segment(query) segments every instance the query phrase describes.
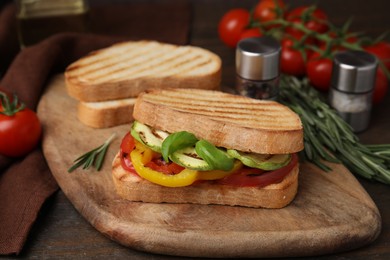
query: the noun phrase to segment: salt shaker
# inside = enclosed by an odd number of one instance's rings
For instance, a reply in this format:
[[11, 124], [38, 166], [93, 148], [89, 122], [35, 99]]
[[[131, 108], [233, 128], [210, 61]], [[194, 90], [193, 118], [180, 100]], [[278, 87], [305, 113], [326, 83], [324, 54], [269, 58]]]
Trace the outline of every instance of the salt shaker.
[[259, 99], [267, 99], [276, 100], [278, 94], [279, 76], [280, 72], [279, 68], [281, 47], [278, 41], [269, 36], [242, 39], [238, 44], [236, 51], [236, 71], [237, 75], [236, 86], [236, 91], [241, 95]]
[[375, 56], [363, 51], [345, 51], [336, 54], [334, 58], [331, 82], [331, 87], [329, 97], [331, 106], [336, 109], [339, 114], [346, 122], [350, 124], [353, 129], [356, 133], [364, 131], [368, 126], [370, 121], [372, 101], [372, 93], [374, 86], [376, 73], [378, 62]]

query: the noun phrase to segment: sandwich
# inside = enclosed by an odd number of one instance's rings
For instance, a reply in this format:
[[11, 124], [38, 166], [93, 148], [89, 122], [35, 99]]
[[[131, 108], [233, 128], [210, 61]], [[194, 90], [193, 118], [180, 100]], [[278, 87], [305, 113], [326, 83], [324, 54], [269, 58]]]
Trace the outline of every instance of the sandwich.
[[281, 208], [289, 204], [295, 197], [298, 187], [299, 162], [297, 153], [303, 149], [303, 129], [299, 116], [285, 106], [274, 101], [258, 100], [217, 91], [196, 89], [152, 89], [144, 92], [138, 96], [134, 106], [133, 116], [135, 120], [121, 142], [120, 150], [115, 157], [112, 164], [112, 176], [118, 195], [126, 200], [154, 203], [180, 203], [209, 204], [263, 208]]
[[221, 60], [217, 55], [203, 48], [192, 46], [182, 46], [145, 40], [143, 41], [131, 41], [119, 43], [106, 48], [95, 51], [69, 65], [65, 71], [65, 80], [68, 94], [79, 101], [78, 108], [78, 119], [86, 125], [97, 128], [103, 128], [128, 123], [132, 120], [131, 113], [136, 97], [142, 92], [150, 88], [160, 88], [165, 85], [174, 88], [181, 88], [218, 89], [221, 81]]

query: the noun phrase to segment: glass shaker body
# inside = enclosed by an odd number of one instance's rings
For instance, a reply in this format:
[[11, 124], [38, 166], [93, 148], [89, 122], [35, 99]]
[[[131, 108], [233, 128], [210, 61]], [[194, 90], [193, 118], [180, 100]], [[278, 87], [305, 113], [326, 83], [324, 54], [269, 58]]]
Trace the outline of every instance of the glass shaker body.
[[249, 97], [257, 99], [263, 99], [276, 100], [278, 95], [279, 77], [270, 80], [262, 81], [249, 80], [241, 77], [237, 74], [236, 81], [236, 89], [238, 94]]
[[267, 99], [276, 100], [278, 95], [279, 77], [279, 65], [281, 46], [274, 38], [268, 36], [243, 39], [239, 42], [236, 51], [236, 92], [241, 95], [258, 99]]
[[371, 115], [372, 99], [372, 93], [374, 85], [377, 66], [377, 61], [375, 57], [367, 52], [359, 51], [345, 51], [335, 55], [334, 59], [330, 92], [329, 95], [329, 103], [348, 124], [350, 124], [354, 132], [362, 132], [368, 127]]
[[54, 34], [62, 32], [86, 32], [88, 27], [88, 19], [89, 7], [88, 0], [15, 0], [17, 10], [16, 15], [19, 40], [21, 48], [35, 44], [44, 39]]
[[330, 94], [330, 105], [337, 110], [338, 114], [353, 128], [354, 132], [361, 132], [367, 129], [370, 121], [371, 113], [371, 109], [372, 91], [364, 93], [347, 93], [331, 87]]

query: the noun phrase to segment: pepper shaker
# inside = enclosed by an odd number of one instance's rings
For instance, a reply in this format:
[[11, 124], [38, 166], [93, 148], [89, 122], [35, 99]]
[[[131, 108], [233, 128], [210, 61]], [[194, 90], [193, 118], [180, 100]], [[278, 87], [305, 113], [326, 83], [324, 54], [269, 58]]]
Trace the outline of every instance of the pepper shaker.
[[346, 51], [335, 54], [333, 65], [330, 94], [330, 104], [346, 122], [350, 124], [355, 133], [364, 131], [368, 126], [370, 121], [372, 101], [372, 93], [375, 82], [375, 78], [378, 62], [375, 56], [363, 51]]
[[236, 86], [236, 91], [241, 95], [259, 99], [268, 99], [277, 100], [280, 70], [279, 68], [281, 47], [278, 41], [269, 36], [242, 39], [238, 44], [236, 51], [236, 71], [237, 75]]

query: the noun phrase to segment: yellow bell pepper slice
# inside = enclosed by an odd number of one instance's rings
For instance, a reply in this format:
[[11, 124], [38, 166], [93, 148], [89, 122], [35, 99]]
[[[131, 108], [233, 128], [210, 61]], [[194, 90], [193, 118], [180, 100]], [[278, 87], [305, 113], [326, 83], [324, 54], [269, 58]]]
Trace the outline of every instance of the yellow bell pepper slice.
[[130, 157], [134, 167], [138, 174], [143, 178], [153, 183], [168, 187], [181, 187], [190, 185], [197, 180], [197, 171], [193, 170], [186, 169], [182, 171], [178, 174], [172, 175], [167, 175], [163, 173], [153, 170], [145, 166], [148, 162], [152, 160], [153, 156], [153, 151], [150, 149], [139, 143], [136, 143], [136, 148], [130, 153]]
[[200, 171], [185, 169], [179, 173], [174, 175], [168, 175], [154, 170], [145, 166], [145, 165], [152, 160], [156, 153], [154, 152], [146, 146], [136, 141], [136, 146], [134, 150], [130, 153], [130, 158], [137, 173], [143, 178], [153, 183], [168, 187], [181, 187], [188, 186], [192, 184], [198, 180], [213, 180], [220, 179], [229, 175], [233, 173], [242, 167], [242, 163], [237, 160], [234, 165], [233, 169], [230, 171], [215, 170], [209, 171]]

